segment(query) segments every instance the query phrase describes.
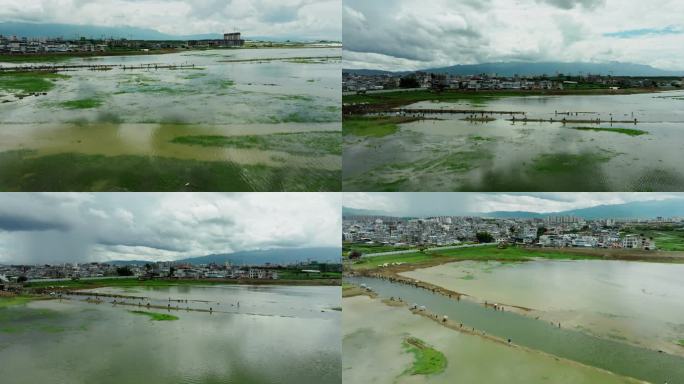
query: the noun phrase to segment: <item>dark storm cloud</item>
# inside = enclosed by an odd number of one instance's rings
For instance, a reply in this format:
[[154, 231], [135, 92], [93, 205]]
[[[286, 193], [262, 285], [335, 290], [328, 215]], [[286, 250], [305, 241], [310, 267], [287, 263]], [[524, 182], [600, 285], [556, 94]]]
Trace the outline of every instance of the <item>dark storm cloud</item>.
[[67, 231], [71, 228], [67, 223], [61, 222], [51, 222], [18, 215], [6, 214], [0, 213], [0, 231], [6, 231], [10, 232], [21, 231], [31, 232], [36, 231], [48, 231], [52, 230], [59, 231]]

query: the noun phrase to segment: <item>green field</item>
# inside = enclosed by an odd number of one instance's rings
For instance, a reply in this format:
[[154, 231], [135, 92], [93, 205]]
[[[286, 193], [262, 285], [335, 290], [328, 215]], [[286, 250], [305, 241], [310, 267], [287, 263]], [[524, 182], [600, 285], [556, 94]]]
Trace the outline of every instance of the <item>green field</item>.
[[531, 250], [523, 248], [511, 247], [504, 249], [500, 249], [493, 245], [489, 246], [444, 250], [413, 253], [363, 258], [352, 265], [352, 269], [370, 269], [375, 268], [385, 263], [419, 263], [440, 258], [447, 261], [472, 260], [479, 260], [483, 261], [492, 260], [519, 261], [525, 261], [535, 258], [578, 260], [600, 258], [597, 256], [581, 255], [559, 251]]
[[653, 238], [658, 249], [665, 251], [684, 251], [684, 229], [666, 228], [668, 229], [636, 229], [631, 231], [630, 233], [642, 235], [648, 238]]
[[422, 340], [413, 337], [409, 337], [403, 341], [403, 345], [406, 350], [414, 355], [414, 361], [411, 368], [407, 372], [408, 374], [415, 375], [430, 375], [440, 373], [444, 371], [447, 365], [447, 361], [444, 354], [428, 345]]

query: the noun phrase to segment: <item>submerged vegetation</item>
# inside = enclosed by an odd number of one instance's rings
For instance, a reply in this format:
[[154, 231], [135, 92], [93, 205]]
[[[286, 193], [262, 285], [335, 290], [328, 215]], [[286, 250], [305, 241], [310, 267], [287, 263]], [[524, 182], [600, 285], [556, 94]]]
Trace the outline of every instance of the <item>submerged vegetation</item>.
[[406, 372], [412, 375], [428, 375], [437, 374], [443, 372], [448, 364], [444, 354], [428, 345], [423, 341], [414, 337], [409, 337], [404, 340], [403, 344], [406, 350], [414, 355], [414, 361], [411, 368]]
[[0, 309], [18, 305], [23, 305], [28, 303], [36, 299], [35, 297], [27, 296], [0, 296]]
[[642, 130], [626, 128], [611, 128], [589, 127], [574, 127], [571, 129], [587, 131], [608, 132], [618, 133], [627, 135], [632, 136], [636, 136], [645, 135], [649, 133]]
[[397, 132], [399, 128], [399, 124], [411, 122], [419, 120], [418, 118], [408, 117], [390, 117], [378, 116], [374, 117], [366, 116], [353, 116], [351, 117], [345, 117], [343, 121], [343, 134], [364, 137], [375, 137], [377, 138], [391, 135]]
[[88, 98], [83, 99], [73, 100], [62, 102], [59, 105], [64, 108], [71, 109], [90, 109], [99, 107], [103, 104], [104, 100], [94, 97]]
[[151, 321], [168, 321], [179, 320], [179, 317], [173, 315], [151, 312], [132, 310], [128, 312], [139, 315], [147, 316], [149, 317]]
[[341, 155], [342, 151], [340, 132], [313, 132], [281, 133], [265, 135], [221, 136], [186, 136], [178, 137], [172, 140], [173, 143], [202, 146], [207, 147], [224, 147], [265, 150], [281, 151], [304, 156], [316, 156], [324, 154], [337, 155]]
[[543, 154], [534, 159], [533, 163], [533, 167], [535, 171], [554, 173], [561, 172], [576, 173], [583, 169], [593, 168], [602, 163], [609, 161], [613, 156], [609, 154], [593, 153], [583, 153], [579, 154], [565, 153], [556, 153], [554, 154]]
[[42, 93], [47, 92], [54, 88], [56, 80], [65, 79], [69, 78], [69, 76], [48, 72], [0, 72], [0, 91], [12, 93], [19, 96], [22, 95], [34, 93]]
[[69, 153], [41, 156], [36, 156], [36, 151], [20, 150], [0, 153], [0, 191], [19, 191], [23, 190], [42, 191], [203, 191], [329, 191], [340, 190], [340, 171], [293, 167], [274, 167], [263, 165], [245, 165], [226, 162], [218, 162], [179, 159], [163, 157], [126, 155], [118, 156], [111, 156]]

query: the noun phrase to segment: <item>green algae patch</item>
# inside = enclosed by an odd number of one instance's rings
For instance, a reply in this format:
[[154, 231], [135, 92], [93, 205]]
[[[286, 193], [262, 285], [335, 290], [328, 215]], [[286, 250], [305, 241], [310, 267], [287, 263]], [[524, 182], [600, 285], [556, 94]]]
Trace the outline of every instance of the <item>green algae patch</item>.
[[42, 93], [47, 92], [53, 89], [55, 85], [54, 82], [61, 79], [66, 79], [70, 76], [47, 72], [0, 72], [0, 90], [18, 95], [36, 93]]
[[151, 321], [170, 321], [179, 320], [179, 317], [172, 315], [152, 312], [140, 311], [129, 311], [130, 313], [149, 317]]
[[403, 345], [406, 350], [414, 355], [414, 361], [411, 367], [405, 372], [412, 375], [432, 375], [442, 373], [446, 368], [447, 364], [447, 360], [443, 353], [426, 344], [424, 341], [413, 337], [409, 337], [404, 340]]
[[592, 169], [600, 164], [608, 161], [612, 158], [612, 154], [588, 153], [579, 154], [563, 153], [558, 154], [543, 154], [534, 159], [533, 164], [533, 169], [540, 172], [547, 172], [551, 173], [564, 172], [580, 172], [584, 169]]
[[304, 156], [316, 156], [325, 154], [338, 155], [342, 155], [342, 146], [340, 132], [304, 132], [302, 133], [283, 133], [264, 135], [222, 136], [183, 136], [174, 138], [172, 142], [177, 144], [194, 145], [208, 147], [223, 147], [281, 151]]
[[59, 103], [59, 107], [60, 106], [67, 109], [91, 109], [99, 107], [105, 102], [101, 99], [97, 98], [86, 98], [84, 99], [72, 100]]
[[277, 167], [257, 164], [245, 165], [230, 162], [190, 160], [165, 157], [128, 155], [111, 156], [70, 153], [38, 156], [36, 151], [20, 150], [0, 153], [0, 191], [197, 191], [337, 191], [341, 189], [340, 170], [329, 170], [306, 167]]
[[398, 132], [400, 124], [417, 121], [419, 118], [407, 117], [371, 117], [365, 116], [363, 117], [357, 116], [345, 117], [343, 121], [343, 135], [349, 135], [363, 137], [373, 137], [378, 138], [387, 136]]
[[586, 131], [608, 132], [617, 133], [623, 134], [631, 136], [639, 136], [648, 134], [648, 132], [641, 130], [637, 129], [623, 128], [611, 128], [589, 127], [574, 127], [571, 129]]

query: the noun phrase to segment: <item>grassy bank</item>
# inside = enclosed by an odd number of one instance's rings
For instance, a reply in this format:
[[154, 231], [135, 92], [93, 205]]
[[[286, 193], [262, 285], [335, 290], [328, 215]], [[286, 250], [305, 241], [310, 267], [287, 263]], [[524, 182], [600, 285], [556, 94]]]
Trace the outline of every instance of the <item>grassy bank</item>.
[[290, 276], [274, 280], [204, 279], [163, 279], [141, 280], [135, 278], [115, 279], [74, 280], [54, 282], [40, 282], [42, 281], [28, 283], [25, 287], [29, 289], [39, 290], [43, 288], [57, 287], [70, 290], [91, 289], [105, 287], [117, 287], [121, 288], [134, 287], [162, 287], [192, 285], [203, 285], [207, 286], [218, 285], [242, 284], [247, 285], [340, 285], [341, 274], [337, 273], [335, 276], [329, 275], [322, 276], [318, 278], [297, 278]]
[[650, 229], [640, 228], [638, 229], [630, 230], [629, 233], [641, 235], [648, 238], [653, 238], [658, 249], [665, 251], [684, 251], [684, 229], [669, 228], [667, 229]]
[[316, 132], [278, 133], [277, 134], [261, 135], [223, 136], [185, 136], [177, 137], [172, 140], [173, 143], [208, 147], [221, 147], [245, 149], [253, 149], [279, 151], [305, 156], [334, 155], [342, 155], [342, 150], [341, 135], [339, 131], [335, 132], [321, 131], [323, 132]]
[[54, 73], [44, 72], [0, 72], [0, 90], [9, 93], [19, 96], [35, 93], [42, 93], [47, 92], [54, 88], [56, 81], [69, 78], [69, 76]]
[[397, 117], [363, 116], [345, 116], [343, 120], [343, 135], [350, 135], [362, 137], [384, 137], [396, 133], [399, 128], [399, 124], [411, 122], [419, 120], [420, 119], [409, 117]]
[[352, 250], [355, 250], [364, 254], [369, 254], [387, 252], [397, 251], [408, 250], [412, 248], [411, 246], [395, 246], [379, 244], [352, 243], [351, 243], [343, 243], [343, 252], [346, 253]]
[[383, 264], [401, 263], [406, 264], [437, 263], [441, 263], [464, 260], [471, 260], [488, 261], [492, 260], [509, 261], [526, 261], [534, 258], [557, 259], [568, 259], [572, 260], [601, 258], [597, 255], [570, 253], [557, 250], [534, 249], [511, 247], [500, 249], [493, 245], [489, 246], [420, 252], [364, 258], [352, 264], [352, 268], [361, 270], [366, 269], [373, 269]]
[[121, 156], [110, 156], [70, 153], [42, 156], [36, 156], [34, 151], [10, 151], [0, 153], [0, 191], [219, 191], [340, 191], [340, 171], [288, 167], [282, 168], [259, 165], [242, 165], [225, 162], [211, 162], [160, 157], [127, 155]]
[[61, 53], [39, 54], [12, 55], [4, 54], [0, 55], [0, 62], [13, 63], [57, 63], [67, 61], [76, 58], [90, 58], [116, 56], [128, 56], [164, 54], [180, 52], [186, 50], [174, 49], [164, 49], [147, 51], [137, 50], [117, 50], [102, 52], [75, 52]]
[[173, 315], [151, 312], [141, 311], [137, 311], [129, 310], [130, 313], [149, 317], [151, 321], [170, 321], [179, 320], [179, 317]]
[[412, 375], [428, 375], [437, 374], [443, 372], [448, 364], [444, 354], [428, 345], [422, 340], [413, 337], [409, 337], [404, 340], [403, 345], [406, 350], [414, 355], [414, 361], [411, 368], [406, 372]]

